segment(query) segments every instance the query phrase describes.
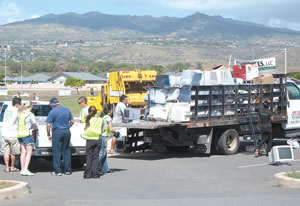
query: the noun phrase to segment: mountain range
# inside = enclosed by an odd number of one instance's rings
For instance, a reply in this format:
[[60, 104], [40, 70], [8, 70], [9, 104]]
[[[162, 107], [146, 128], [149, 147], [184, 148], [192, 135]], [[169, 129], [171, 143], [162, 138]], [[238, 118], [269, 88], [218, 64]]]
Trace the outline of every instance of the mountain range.
[[238, 39], [250, 38], [256, 36], [261, 36], [263, 37], [275, 35], [300, 35], [300, 32], [295, 31], [288, 29], [276, 28], [264, 26], [259, 24], [235, 20], [228, 18], [224, 18], [220, 16], [209, 16], [201, 13], [197, 13], [183, 18], [169, 17], [136, 16], [122, 15], [110, 15], [97, 12], [89, 12], [84, 14], [70, 13], [61, 14], [57, 15], [53, 14], [49, 14], [38, 18], [21, 21], [1, 26], [2, 27], [29, 25], [51, 25], [55, 24], [69, 27], [87, 29], [94, 31], [115, 29], [120, 30], [132, 31], [147, 35], [170, 35], [173, 37], [183, 38], [182, 37], [194, 39], [206, 37], [216, 36], [216, 38], [229, 39], [235, 38]]
[[70, 12], [63, 14], [50, 14], [36, 18], [12, 23], [0, 26], [0, 47], [7, 44], [11, 46], [10, 58], [16, 59], [25, 58], [30, 59], [40, 57], [55, 57], [59, 59], [70, 59], [101, 61], [110, 61], [116, 63], [124, 63], [148, 65], [166, 65], [178, 62], [203, 63], [204, 67], [222, 64], [228, 64], [228, 57], [232, 55], [232, 59], [246, 59], [276, 57], [276, 64], [282, 71], [284, 67], [284, 56], [282, 52], [283, 48], [288, 48], [288, 67], [295, 71], [299, 69], [300, 61], [300, 32], [288, 29], [269, 27], [255, 23], [240, 21], [220, 16], [210, 16], [199, 12], [182, 18], [174, 17], [133, 16], [127, 15], [111, 15], [98, 12], [91, 12], [80, 14]]

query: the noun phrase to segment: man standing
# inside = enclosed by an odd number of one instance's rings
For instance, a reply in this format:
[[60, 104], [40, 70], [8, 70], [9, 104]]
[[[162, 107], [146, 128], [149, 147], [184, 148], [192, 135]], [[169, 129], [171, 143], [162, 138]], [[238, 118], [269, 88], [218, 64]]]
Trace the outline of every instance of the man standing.
[[[12, 101], [12, 106], [9, 106], [6, 110], [4, 116], [2, 130], [2, 151], [4, 155], [4, 160], [6, 168], [5, 171], [7, 172], [11, 172], [18, 171], [18, 169], [14, 166], [16, 158], [17, 157], [15, 156], [20, 154], [20, 145], [17, 137], [18, 125], [18, 109], [21, 105], [21, 99], [19, 98], [14, 98]], [[11, 168], [9, 168], [9, 161], [11, 157]]]
[[274, 116], [272, 116], [272, 112], [270, 110], [270, 104], [268, 101], [264, 101], [263, 104], [263, 110], [259, 112], [259, 122], [261, 130], [261, 139], [258, 141], [256, 149], [254, 153], [255, 157], [259, 157], [260, 155], [260, 150], [262, 146], [262, 145], [266, 144], [266, 156], [268, 156], [268, 154], [270, 151], [272, 147], [273, 140], [272, 131], [272, 121], [274, 120]]
[[[62, 171], [60, 166], [61, 164], [61, 151], [63, 155], [64, 169], [65, 175], [69, 175], [72, 173], [71, 166], [70, 142], [71, 137], [70, 128], [74, 123], [72, 114], [68, 108], [59, 105], [59, 101], [55, 98], [51, 98], [50, 101], [50, 105], [53, 109], [50, 111], [46, 120], [47, 126], [47, 134], [50, 141], [52, 140], [53, 160], [53, 168], [54, 170], [52, 174], [58, 176], [62, 176]], [[52, 125], [52, 134], [51, 136], [50, 129]]]
[[33, 93], [33, 99], [34, 101], [38, 101], [39, 99], [39, 97], [35, 94], [37, 93]]
[[89, 105], [88, 107], [87, 102], [87, 101], [86, 97], [82, 96], [78, 98], [78, 103], [81, 109], [80, 110], [80, 116], [79, 114], [80, 122], [82, 123], [86, 123], [86, 118], [88, 114]]
[[127, 106], [128, 102], [128, 97], [124, 95], [123, 94], [120, 98], [120, 102], [117, 105], [114, 112], [113, 117], [112, 123], [120, 123], [124, 122], [124, 111]]
[[[128, 97], [126, 95], [122, 95], [120, 98], [120, 102], [117, 105], [114, 112], [113, 117], [112, 123], [123, 123], [124, 121], [124, 111], [127, 106], [128, 102]], [[112, 141], [111, 151], [108, 152], [110, 153], [114, 153], [115, 147], [117, 140], [118, 137], [113, 136]]]

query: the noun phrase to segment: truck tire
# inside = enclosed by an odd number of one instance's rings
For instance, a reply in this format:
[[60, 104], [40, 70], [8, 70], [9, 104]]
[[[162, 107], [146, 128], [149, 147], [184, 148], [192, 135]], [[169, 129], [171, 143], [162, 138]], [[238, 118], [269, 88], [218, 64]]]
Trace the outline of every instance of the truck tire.
[[238, 151], [240, 143], [239, 140], [239, 136], [238, 132], [234, 129], [228, 129], [221, 135], [218, 141], [218, 152], [220, 152], [222, 154], [228, 155], [232, 155], [236, 153]]
[[188, 151], [190, 147], [188, 146], [174, 147], [176, 146], [166, 146], [167, 151], [173, 153], [184, 153]]

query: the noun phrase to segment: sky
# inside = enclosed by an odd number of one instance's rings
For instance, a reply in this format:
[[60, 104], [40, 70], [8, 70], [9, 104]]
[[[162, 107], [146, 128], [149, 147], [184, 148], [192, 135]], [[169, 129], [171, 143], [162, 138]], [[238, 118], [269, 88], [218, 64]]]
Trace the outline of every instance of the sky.
[[139, 15], [137, 16], [150, 15], [156, 17], [166, 16], [175, 17], [183, 17], [191, 15], [197, 12], [203, 13], [209, 15], [220, 15], [226, 18], [231, 18], [236, 20], [252, 22], [273, 27], [287, 28], [300, 31], [300, 0], [213, 0], [0, 0], [0, 25], [32, 18], [36, 18], [50, 13], [57, 14], [62, 14], [68, 12], [75, 12], [81, 14], [92, 11], [96, 11], [107, 14], [120, 15]]

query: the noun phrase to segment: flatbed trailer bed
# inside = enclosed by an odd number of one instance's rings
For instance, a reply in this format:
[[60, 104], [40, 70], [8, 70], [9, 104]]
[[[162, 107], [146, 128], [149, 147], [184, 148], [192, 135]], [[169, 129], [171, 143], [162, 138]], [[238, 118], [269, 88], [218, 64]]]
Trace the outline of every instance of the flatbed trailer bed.
[[134, 123], [115, 123], [114, 122], [113, 127], [126, 127], [128, 129], [134, 129], [147, 130], [156, 129], [160, 128], [173, 126], [180, 125], [188, 125], [185, 123], [176, 123], [168, 122], [152, 121], [148, 121], [142, 120], [142, 121]]

